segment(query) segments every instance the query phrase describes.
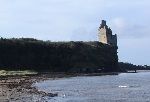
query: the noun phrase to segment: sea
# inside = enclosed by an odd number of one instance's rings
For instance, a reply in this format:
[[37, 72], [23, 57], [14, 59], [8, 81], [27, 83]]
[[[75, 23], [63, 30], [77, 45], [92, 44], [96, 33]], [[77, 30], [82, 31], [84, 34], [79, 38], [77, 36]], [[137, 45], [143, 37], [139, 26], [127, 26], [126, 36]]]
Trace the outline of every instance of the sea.
[[150, 72], [148, 71], [139, 71], [136, 73], [121, 73], [117, 75], [113, 75], [93, 76], [81, 76], [62, 78], [58, 78], [47, 80], [40, 82], [34, 84], [34, 86], [38, 88], [38, 90], [44, 91], [50, 93], [58, 93], [58, 96], [56, 97], [46, 97], [44, 98], [48, 101], [46, 102], [150, 102]]

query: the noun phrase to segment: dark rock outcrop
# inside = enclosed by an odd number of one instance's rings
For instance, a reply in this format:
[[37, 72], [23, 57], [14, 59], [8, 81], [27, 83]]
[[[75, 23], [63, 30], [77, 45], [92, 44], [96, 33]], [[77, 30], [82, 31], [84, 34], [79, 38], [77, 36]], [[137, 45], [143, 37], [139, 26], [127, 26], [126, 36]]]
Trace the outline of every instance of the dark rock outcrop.
[[118, 63], [117, 48], [118, 47], [105, 44], [103, 44], [99, 42], [72, 42], [74, 41], [68, 42], [56, 42], [44, 41], [33, 39], [28, 38], [14, 39], [5, 39], [1, 38], [0, 41], [0, 68], [6, 70], [35, 70], [41, 72], [41, 71], [60, 72], [100, 72], [104, 71], [105, 72], [118, 71]]

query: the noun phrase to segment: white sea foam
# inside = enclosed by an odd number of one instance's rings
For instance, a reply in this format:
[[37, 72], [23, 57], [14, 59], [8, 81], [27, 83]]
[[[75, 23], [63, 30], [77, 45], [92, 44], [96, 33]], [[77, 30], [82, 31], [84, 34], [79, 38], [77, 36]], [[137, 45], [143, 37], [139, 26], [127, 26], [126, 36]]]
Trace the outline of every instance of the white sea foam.
[[123, 85], [125, 86], [120, 85], [117, 87], [122, 88], [127, 88], [128, 86]]

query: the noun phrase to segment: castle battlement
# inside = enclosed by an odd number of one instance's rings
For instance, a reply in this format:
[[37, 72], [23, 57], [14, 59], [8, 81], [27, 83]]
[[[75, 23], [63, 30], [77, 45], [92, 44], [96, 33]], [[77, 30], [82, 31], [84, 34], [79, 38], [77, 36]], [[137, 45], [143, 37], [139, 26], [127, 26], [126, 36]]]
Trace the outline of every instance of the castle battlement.
[[112, 34], [112, 30], [108, 27], [105, 20], [102, 20], [102, 21], [98, 30], [99, 42], [101, 42], [105, 44], [114, 45], [112, 46], [117, 46], [117, 35], [116, 34], [114, 35]]

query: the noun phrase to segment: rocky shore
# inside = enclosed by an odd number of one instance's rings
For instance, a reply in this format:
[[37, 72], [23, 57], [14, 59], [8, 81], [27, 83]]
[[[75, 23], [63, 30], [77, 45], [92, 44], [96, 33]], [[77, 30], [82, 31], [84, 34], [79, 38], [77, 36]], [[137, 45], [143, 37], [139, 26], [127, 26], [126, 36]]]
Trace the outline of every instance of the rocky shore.
[[10, 76], [0, 77], [0, 102], [45, 102], [47, 96], [47, 98], [49, 98], [57, 96], [57, 93], [48, 93], [41, 91], [40, 91], [35, 87], [32, 86], [33, 82], [34, 83], [48, 79], [48, 77], [45, 77], [41, 75], [35, 75], [33, 76]]
[[59, 78], [68, 77], [85, 76], [93, 76], [110, 75], [114, 75], [118, 74], [117, 72], [115, 73], [92, 73], [88, 74], [82, 73], [84, 74], [78, 73], [45, 73], [30, 75], [19, 75], [7, 76], [9, 75], [4, 76], [0, 76], [0, 102], [48, 102], [45, 100], [49, 100], [53, 97], [59, 96], [58, 95], [58, 93], [47, 93], [43, 91], [38, 90], [33, 84], [37, 82], [40, 82], [46, 80], [53, 80]]

